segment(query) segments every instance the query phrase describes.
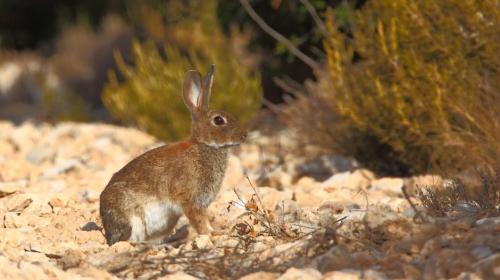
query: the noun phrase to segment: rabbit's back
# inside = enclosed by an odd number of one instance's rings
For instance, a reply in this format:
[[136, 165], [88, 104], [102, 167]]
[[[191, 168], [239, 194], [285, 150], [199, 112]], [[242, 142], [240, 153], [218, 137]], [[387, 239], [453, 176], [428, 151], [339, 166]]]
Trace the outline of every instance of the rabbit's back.
[[179, 162], [183, 155], [189, 153], [189, 149], [194, 145], [189, 141], [184, 141], [175, 144], [165, 145], [149, 150], [131, 161], [121, 169], [114, 174], [110, 180], [109, 184], [119, 181], [133, 182], [138, 181], [143, 181], [150, 179], [152, 184], [162, 173], [157, 173], [157, 169], [169, 168], [169, 164], [175, 166], [174, 162]]
[[151, 150], [134, 159], [120, 170], [114, 174], [105, 190], [119, 188], [123, 191], [130, 192], [150, 193], [155, 196], [166, 197], [180, 202], [196, 200], [201, 205], [207, 205], [206, 200], [211, 201], [214, 197], [213, 192], [217, 193], [221, 182], [223, 178], [227, 162], [227, 151], [217, 149], [194, 143], [190, 141], [184, 141], [175, 144], [162, 146]]

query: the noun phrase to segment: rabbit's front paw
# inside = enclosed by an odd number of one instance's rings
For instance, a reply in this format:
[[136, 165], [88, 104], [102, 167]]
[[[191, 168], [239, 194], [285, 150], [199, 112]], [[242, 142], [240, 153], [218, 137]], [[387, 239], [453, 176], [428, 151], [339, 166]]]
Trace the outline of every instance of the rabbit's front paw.
[[184, 213], [189, 220], [191, 225], [196, 231], [198, 234], [202, 235], [206, 235], [210, 234], [211, 231], [213, 231], [212, 227], [209, 225], [207, 217], [204, 209], [199, 208], [195, 207], [188, 207], [186, 208], [188, 209], [184, 208]]

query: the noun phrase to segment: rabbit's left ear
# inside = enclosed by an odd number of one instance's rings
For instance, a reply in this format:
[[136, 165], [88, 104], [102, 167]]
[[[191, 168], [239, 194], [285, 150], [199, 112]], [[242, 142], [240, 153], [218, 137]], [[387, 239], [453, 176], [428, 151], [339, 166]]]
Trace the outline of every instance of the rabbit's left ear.
[[206, 75], [203, 79], [203, 101], [202, 105], [204, 108], [208, 108], [211, 93], [213, 82], [213, 78], [215, 70], [215, 66], [216, 65], [212, 64], [207, 74]]
[[205, 103], [201, 76], [199, 72], [194, 70], [191, 70], [186, 73], [185, 79], [183, 85], [183, 98], [186, 105], [193, 115], [199, 113], [204, 107], [203, 103]]

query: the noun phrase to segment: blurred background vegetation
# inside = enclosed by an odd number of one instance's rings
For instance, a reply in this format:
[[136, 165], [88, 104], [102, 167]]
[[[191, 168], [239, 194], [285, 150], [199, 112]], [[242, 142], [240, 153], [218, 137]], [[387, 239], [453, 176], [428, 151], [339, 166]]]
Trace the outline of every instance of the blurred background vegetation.
[[[301, 101], [295, 110], [291, 109], [285, 118], [300, 130], [308, 128], [309, 132], [301, 135], [313, 135], [307, 142], [313, 142], [342, 154], [352, 155], [365, 165], [380, 173], [405, 175], [425, 172], [431, 170], [442, 172], [461, 170], [471, 166], [471, 161], [498, 165], [500, 146], [500, 116], [496, 112], [500, 106], [500, 18], [499, 1], [462, 1], [444, 0], [440, 1], [383, 0], [367, 2], [361, 10], [350, 13], [347, 22], [349, 29], [348, 36], [342, 31], [347, 21], [336, 18], [334, 13], [327, 13], [326, 25], [329, 35], [324, 41], [327, 59], [323, 89], [311, 91], [309, 97]], [[306, 112], [304, 118], [293, 119], [300, 112]]]
[[[407, 175], [429, 172], [450, 173], [480, 166], [500, 167], [500, 67], [500, 0], [437, 1], [412, 0], [254, 0], [250, 1], [196, 0], [107, 0], [103, 1], [45, 0], [31, 1], [1, 0], [0, 5], [0, 118], [20, 122], [27, 120], [46, 121], [103, 121], [137, 126], [164, 140], [171, 141], [187, 136], [189, 117], [180, 97], [181, 76], [192, 67], [204, 72], [212, 62], [217, 66], [212, 106], [233, 112], [243, 121], [253, 123], [252, 129], [262, 129], [267, 122], [280, 125], [270, 130], [287, 129], [296, 135], [297, 148], [289, 152], [304, 153], [309, 145], [324, 153], [333, 153], [354, 157], [363, 165], [383, 175]], [[271, 37], [262, 27], [263, 22], [283, 36], [284, 40]], [[262, 21], [257, 23], [242, 3], [247, 3]], [[302, 53], [302, 58], [289, 48], [291, 44]], [[313, 66], [304, 62], [303, 56], [314, 61]]]

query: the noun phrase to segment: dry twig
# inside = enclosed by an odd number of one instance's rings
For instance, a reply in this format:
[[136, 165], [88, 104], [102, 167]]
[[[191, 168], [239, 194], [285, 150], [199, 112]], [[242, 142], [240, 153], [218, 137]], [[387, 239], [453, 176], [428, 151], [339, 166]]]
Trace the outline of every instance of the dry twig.
[[412, 202], [407, 190], [407, 187], [405, 186], [402, 187], [402, 191], [403, 193], [405, 198], [408, 202], [414, 211], [415, 213], [414, 220], [416, 223], [416, 219], [419, 218], [422, 222], [426, 223], [428, 222], [426, 218], [424, 216], [417, 208], [413, 202]]
[[302, 3], [306, 8], [318, 27], [324, 37], [326, 38], [330, 35], [329, 34], [325, 25], [317, 13], [316, 9], [314, 7], [310, 2], [309, 0], [300, 0]]
[[297, 48], [293, 43], [281, 34], [267, 24], [256, 12], [251, 6], [247, 0], [240, 0], [241, 4], [251, 18], [258, 24], [261, 29], [267, 33], [276, 40], [282, 43], [289, 51], [315, 71], [319, 71], [321, 68], [320, 64]]

